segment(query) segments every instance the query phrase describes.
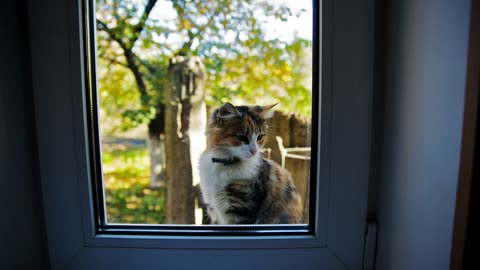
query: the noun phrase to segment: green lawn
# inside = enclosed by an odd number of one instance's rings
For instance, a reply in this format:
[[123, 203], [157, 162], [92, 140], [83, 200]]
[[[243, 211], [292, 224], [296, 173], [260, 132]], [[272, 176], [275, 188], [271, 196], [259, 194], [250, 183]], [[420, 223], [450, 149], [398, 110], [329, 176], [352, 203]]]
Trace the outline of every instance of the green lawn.
[[123, 144], [121, 145], [111, 145], [103, 147], [102, 157], [107, 213], [107, 221], [110, 223], [131, 223], [160, 224], [164, 223], [165, 217], [165, 188], [159, 188], [152, 189], [149, 185], [150, 163], [148, 155], [148, 148]]

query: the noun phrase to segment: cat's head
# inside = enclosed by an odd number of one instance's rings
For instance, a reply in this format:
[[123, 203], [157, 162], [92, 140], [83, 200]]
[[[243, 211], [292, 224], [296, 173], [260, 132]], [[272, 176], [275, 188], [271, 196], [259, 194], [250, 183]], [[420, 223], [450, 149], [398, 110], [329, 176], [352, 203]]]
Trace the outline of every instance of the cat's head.
[[274, 112], [272, 109], [276, 104], [265, 106], [235, 106], [229, 103], [227, 103], [217, 109], [210, 115], [207, 129], [208, 145], [209, 149], [220, 148], [227, 152], [232, 156], [242, 159], [248, 159], [260, 154], [261, 149], [266, 140], [267, 127], [267, 121], [273, 116]]

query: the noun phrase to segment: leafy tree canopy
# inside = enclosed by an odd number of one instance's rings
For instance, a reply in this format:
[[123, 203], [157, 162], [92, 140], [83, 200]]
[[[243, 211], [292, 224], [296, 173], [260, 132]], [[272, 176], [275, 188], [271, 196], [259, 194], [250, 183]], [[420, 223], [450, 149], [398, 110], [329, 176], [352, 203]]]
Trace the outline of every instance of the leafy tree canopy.
[[290, 42], [275, 37], [267, 39], [266, 25], [273, 20], [287, 21], [294, 16], [299, 16], [302, 11], [294, 12], [288, 7], [271, 1], [251, 0], [228, 0], [168, 1], [146, 0], [96, 0], [99, 79], [101, 108], [109, 117], [121, 113], [124, 128], [127, 128], [146, 123], [155, 115], [155, 111], [162, 102], [162, 95], [165, 89], [166, 73], [169, 58], [176, 54], [191, 55], [199, 55], [203, 60], [208, 71], [207, 90], [207, 103], [213, 107], [227, 101], [239, 103], [258, 104], [279, 101], [281, 110], [311, 115], [311, 91], [309, 83], [311, 70], [311, 41], [295, 37]]

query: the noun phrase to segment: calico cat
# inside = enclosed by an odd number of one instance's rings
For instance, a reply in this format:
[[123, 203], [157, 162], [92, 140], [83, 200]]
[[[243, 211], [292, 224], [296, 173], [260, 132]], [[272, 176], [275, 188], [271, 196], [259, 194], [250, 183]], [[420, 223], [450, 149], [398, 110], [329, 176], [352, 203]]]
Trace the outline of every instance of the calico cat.
[[261, 153], [266, 139], [267, 122], [274, 114], [273, 108], [276, 104], [268, 106], [237, 106], [227, 103], [221, 107], [215, 110], [208, 120], [207, 135], [207, 148], [200, 158], [200, 185], [204, 203], [208, 206], [207, 212], [212, 224], [289, 224], [302, 222], [302, 200], [297, 192], [290, 173], [276, 163], [263, 157]]

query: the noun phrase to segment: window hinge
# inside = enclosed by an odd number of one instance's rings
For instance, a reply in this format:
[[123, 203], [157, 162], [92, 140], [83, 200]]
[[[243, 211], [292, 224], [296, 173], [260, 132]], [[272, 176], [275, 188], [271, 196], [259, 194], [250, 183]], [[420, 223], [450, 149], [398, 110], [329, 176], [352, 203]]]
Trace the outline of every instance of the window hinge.
[[363, 270], [374, 270], [375, 268], [376, 244], [377, 246], [377, 223], [375, 222], [369, 222], [367, 225], [367, 231], [365, 236], [364, 249]]

